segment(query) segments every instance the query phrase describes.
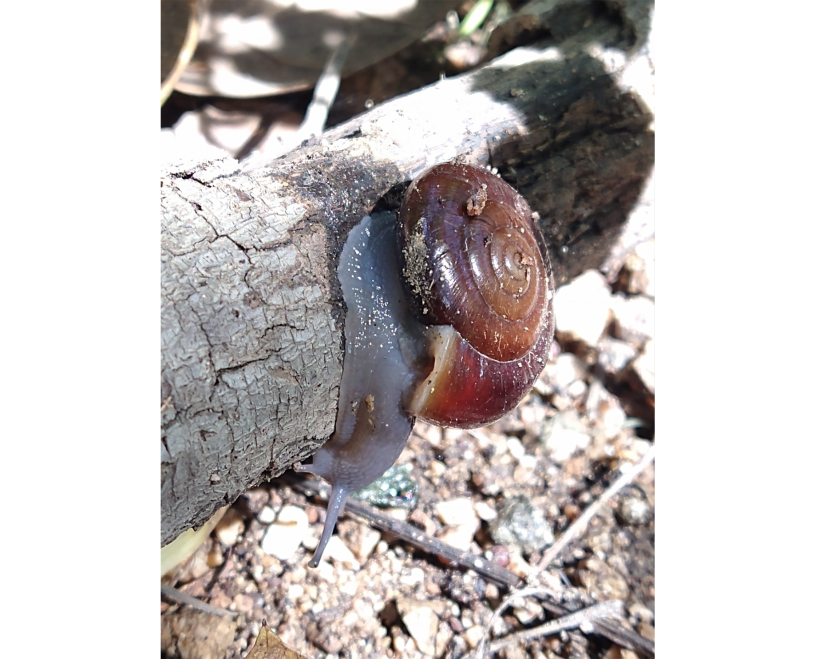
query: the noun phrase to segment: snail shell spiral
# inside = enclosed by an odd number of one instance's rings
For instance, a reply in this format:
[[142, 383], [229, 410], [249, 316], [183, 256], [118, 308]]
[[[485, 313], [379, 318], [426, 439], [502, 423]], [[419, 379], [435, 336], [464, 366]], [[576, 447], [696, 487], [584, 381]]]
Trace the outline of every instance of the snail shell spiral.
[[414, 316], [428, 327], [428, 350], [433, 362], [426, 376], [406, 406], [410, 414], [439, 425], [474, 428], [495, 420], [516, 406], [529, 390], [545, 364], [554, 331], [552, 304], [554, 286], [548, 254], [527, 203], [508, 183], [484, 170], [462, 164], [444, 163], [430, 169], [410, 184], [401, 206], [399, 239], [403, 281], [410, 295]]

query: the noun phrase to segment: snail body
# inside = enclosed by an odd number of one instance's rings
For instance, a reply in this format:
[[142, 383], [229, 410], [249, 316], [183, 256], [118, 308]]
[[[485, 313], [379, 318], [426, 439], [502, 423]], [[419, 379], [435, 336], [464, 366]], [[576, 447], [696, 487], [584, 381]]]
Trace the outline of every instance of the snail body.
[[345, 328], [346, 348], [335, 434], [316, 452], [313, 462], [298, 469], [324, 477], [332, 486], [322, 537], [309, 565], [316, 568], [349, 494], [376, 481], [396, 460], [405, 446], [416, 417], [446, 427], [474, 428], [496, 420], [515, 407], [529, 390], [545, 365], [554, 330], [552, 303], [554, 285], [546, 248], [534, 224], [528, 204], [507, 183], [482, 169], [446, 162], [427, 171], [411, 183], [405, 195], [397, 223], [389, 212], [367, 217], [350, 232], [340, 258], [339, 280], [348, 309]]
[[374, 482], [397, 460], [409, 436], [414, 422], [402, 404], [403, 391], [410, 390], [416, 376], [403, 356], [400, 346], [409, 331], [421, 331], [413, 318], [399, 279], [396, 242], [392, 219], [381, 215], [365, 218], [351, 231], [340, 255], [339, 277], [347, 310], [345, 325], [346, 347], [335, 432], [314, 456], [313, 464], [300, 466], [297, 470], [319, 475], [331, 483], [332, 489], [320, 542], [309, 565], [317, 566], [349, 494]]

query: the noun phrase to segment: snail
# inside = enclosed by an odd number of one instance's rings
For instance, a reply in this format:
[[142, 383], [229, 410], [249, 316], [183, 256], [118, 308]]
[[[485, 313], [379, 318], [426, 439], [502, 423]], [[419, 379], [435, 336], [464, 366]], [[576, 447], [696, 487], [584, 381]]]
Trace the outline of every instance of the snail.
[[346, 348], [335, 432], [315, 454], [312, 464], [299, 466], [297, 470], [323, 476], [332, 486], [322, 537], [309, 565], [316, 568], [349, 494], [374, 482], [398, 459], [417, 418], [445, 427], [474, 428], [496, 420], [519, 404], [545, 366], [554, 330], [552, 303], [554, 284], [546, 247], [534, 223], [529, 205], [508, 183], [484, 170], [464, 164], [444, 163], [427, 170], [407, 187], [397, 222], [389, 212], [365, 217], [349, 234], [339, 260], [339, 277], [347, 309], [345, 330]]

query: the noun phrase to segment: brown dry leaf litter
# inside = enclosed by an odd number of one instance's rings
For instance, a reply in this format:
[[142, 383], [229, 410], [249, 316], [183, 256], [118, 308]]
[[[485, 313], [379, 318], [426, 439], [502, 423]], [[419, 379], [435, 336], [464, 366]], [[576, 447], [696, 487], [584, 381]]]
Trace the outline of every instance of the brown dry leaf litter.
[[252, 649], [245, 659], [310, 659], [296, 652], [285, 646], [280, 640], [269, 628], [265, 620], [262, 620], [262, 626]]

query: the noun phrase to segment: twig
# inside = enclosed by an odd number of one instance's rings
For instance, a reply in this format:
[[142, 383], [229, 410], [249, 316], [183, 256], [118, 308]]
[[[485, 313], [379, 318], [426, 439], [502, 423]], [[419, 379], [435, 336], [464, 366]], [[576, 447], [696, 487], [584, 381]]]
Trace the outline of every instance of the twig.
[[621, 490], [629, 484], [655, 459], [655, 444], [648, 451], [632, 469], [618, 478], [597, 500], [586, 509], [583, 513], [543, 555], [539, 569], [544, 572], [569, 543], [584, 533], [592, 517], [613, 497]]
[[305, 140], [323, 133], [328, 113], [334, 101], [339, 88], [344, 64], [351, 47], [356, 39], [355, 35], [342, 35], [328, 61], [315, 86], [313, 98], [307, 109], [304, 119], [298, 132], [297, 141]]
[[165, 596], [191, 607], [214, 615], [234, 617], [237, 613], [213, 606], [202, 601], [190, 595], [165, 584], [161, 584], [161, 593]]
[[[460, 550], [429, 536], [423, 531], [407, 523], [380, 512], [366, 503], [353, 499], [347, 499], [346, 510], [374, 527], [392, 534], [404, 541], [430, 554], [438, 556], [453, 565], [471, 569], [482, 576], [508, 589], [516, 588], [522, 584], [522, 580], [510, 571], [473, 553]], [[305, 494], [316, 494], [324, 498], [317, 483], [310, 480], [296, 480], [288, 474], [285, 479], [291, 478], [292, 487]]]
[[225, 570], [232, 556], [234, 545], [229, 545], [223, 558], [223, 562], [213, 570], [213, 573], [208, 583], [205, 588], [205, 591], [209, 594], [214, 586], [218, 581]]
[[486, 446], [490, 443], [490, 440], [484, 432], [479, 429], [469, 429], [465, 431], [480, 443]]
[[[604, 637], [622, 647], [636, 652], [652, 659], [655, 655], [655, 643], [622, 626], [614, 618], [601, 621], [596, 621], [594, 633]], [[570, 615], [568, 609], [549, 600], [541, 600], [541, 604], [548, 612], [558, 615]]]
[[504, 611], [512, 605], [518, 599], [522, 599], [526, 597], [543, 595], [549, 597], [555, 598], [555, 593], [551, 590], [535, 587], [520, 590], [510, 594], [505, 598], [494, 612], [488, 624], [483, 637], [477, 649], [476, 656], [480, 658], [484, 658], [485, 648], [490, 632], [496, 621]]
[[493, 642], [485, 654], [486, 635], [482, 640], [477, 653], [473, 656], [480, 659], [517, 644], [522, 644], [537, 638], [579, 627], [585, 633], [594, 633], [597, 621], [611, 617], [621, 617], [624, 613], [624, 603], [620, 600], [610, 600], [593, 605], [531, 629], [520, 631]]
[[[503, 601], [492, 617], [476, 654], [468, 655], [472, 658], [480, 657], [492, 626], [505, 609], [512, 605], [518, 597], [537, 597], [548, 613], [561, 616], [559, 619], [535, 629], [525, 631], [495, 642], [490, 647], [489, 654], [515, 643], [522, 642], [541, 635], [545, 635], [566, 629], [575, 620], [574, 616], [579, 614], [583, 616], [583, 622], [589, 622], [594, 629], [581, 627], [581, 631], [599, 635], [622, 647], [636, 652], [640, 655], [650, 658], [655, 657], [655, 643], [622, 626], [615, 618], [620, 616], [622, 611], [618, 609], [619, 603], [610, 604], [611, 612], [603, 608], [590, 607], [574, 614], [563, 606], [555, 602], [556, 594], [552, 591], [541, 588], [526, 588], [510, 594]], [[520, 636], [528, 632], [532, 633], [529, 637]], [[579, 618], [577, 624], [571, 626], [580, 626]]]
[[242, 162], [243, 171], [256, 170], [292, 149], [303, 142], [324, 132], [327, 116], [335, 100], [340, 84], [343, 68], [348, 55], [356, 39], [356, 34], [344, 35], [339, 36], [321, 74], [316, 83], [311, 101], [308, 106], [302, 122], [296, 133], [284, 139], [282, 144], [272, 147], [262, 147], [260, 151], [255, 150], [267, 135], [276, 111], [276, 106], [271, 104], [262, 119], [260, 124], [250, 137], [238, 151], [235, 157]]

